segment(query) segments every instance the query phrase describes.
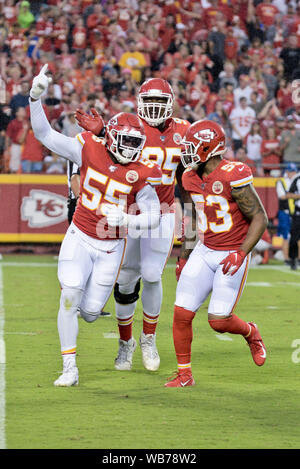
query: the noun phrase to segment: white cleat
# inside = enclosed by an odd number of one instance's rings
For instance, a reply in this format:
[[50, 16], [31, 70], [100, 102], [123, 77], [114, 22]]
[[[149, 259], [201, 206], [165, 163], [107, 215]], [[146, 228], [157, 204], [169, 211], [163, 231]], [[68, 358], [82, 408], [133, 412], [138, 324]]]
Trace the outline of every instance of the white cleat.
[[73, 367], [65, 368], [61, 376], [54, 382], [54, 386], [59, 387], [64, 387], [77, 386], [79, 381], [78, 368], [75, 366], [71, 366]]
[[145, 334], [142, 331], [139, 342], [141, 348], [143, 365], [146, 369], [150, 371], [155, 371], [159, 369], [160, 363], [160, 359], [156, 345], [156, 334]]
[[136, 348], [136, 342], [134, 338], [132, 338], [128, 341], [124, 341], [120, 339], [119, 340], [119, 346], [118, 355], [116, 359], [115, 360], [115, 369], [118, 370], [122, 371], [127, 370], [131, 370], [132, 364], [133, 354]]

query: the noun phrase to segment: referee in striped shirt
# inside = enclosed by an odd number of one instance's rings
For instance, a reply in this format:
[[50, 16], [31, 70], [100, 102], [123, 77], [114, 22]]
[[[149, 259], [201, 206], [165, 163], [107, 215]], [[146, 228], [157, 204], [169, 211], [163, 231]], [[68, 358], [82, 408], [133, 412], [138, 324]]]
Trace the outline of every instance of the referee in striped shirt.
[[292, 216], [292, 220], [291, 227], [289, 245], [289, 255], [291, 262], [291, 270], [297, 270], [297, 267], [300, 262], [300, 172], [298, 172], [294, 178], [286, 195], [286, 199], [293, 199], [295, 204], [294, 212]]

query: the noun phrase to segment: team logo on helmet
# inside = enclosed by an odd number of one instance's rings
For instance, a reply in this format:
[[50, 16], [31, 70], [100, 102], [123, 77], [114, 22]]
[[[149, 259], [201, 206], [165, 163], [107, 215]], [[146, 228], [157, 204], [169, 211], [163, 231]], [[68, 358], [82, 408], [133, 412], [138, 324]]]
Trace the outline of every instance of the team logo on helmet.
[[194, 134], [194, 137], [200, 141], [207, 142], [209, 142], [214, 139], [215, 133], [209, 129], [203, 129]]
[[129, 170], [126, 174], [126, 178], [127, 182], [131, 183], [135, 183], [139, 178], [139, 176], [137, 172], [133, 170]]
[[212, 186], [212, 189], [215, 194], [221, 194], [223, 191], [223, 184], [219, 181], [215, 181]]

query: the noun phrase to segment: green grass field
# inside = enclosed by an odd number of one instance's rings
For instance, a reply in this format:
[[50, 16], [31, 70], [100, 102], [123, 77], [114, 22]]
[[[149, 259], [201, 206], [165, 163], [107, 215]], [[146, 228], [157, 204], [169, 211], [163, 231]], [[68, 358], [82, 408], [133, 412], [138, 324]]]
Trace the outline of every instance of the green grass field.
[[[199, 311], [194, 321], [194, 337], [192, 353], [193, 371], [197, 386], [180, 389], [165, 389], [164, 382], [177, 369], [172, 338], [172, 322], [176, 283], [174, 272], [174, 259], [170, 260], [163, 277], [164, 297], [162, 310], [157, 332], [157, 342], [161, 358], [161, 366], [158, 372], [148, 372], [142, 366], [140, 348], [135, 351], [133, 369], [129, 373], [114, 370], [114, 361], [117, 351], [117, 325], [114, 315], [113, 298], [108, 301], [107, 308], [113, 312], [112, 318], [101, 318], [89, 325], [79, 318], [78, 361], [80, 376], [79, 387], [70, 388], [54, 388], [53, 381], [58, 377], [62, 367], [56, 321], [60, 290], [56, 275], [56, 260], [50, 256], [5, 256], [1, 261], [3, 290], [4, 328], [3, 334], [6, 352], [5, 377], [5, 429], [1, 428], [7, 449], [188, 449], [281, 448], [294, 449], [300, 447], [300, 271], [292, 272], [286, 267], [271, 265], [250, 269], [246, 289], [235, 312], [244, 319], [258, 324], [268, 352], [267, 362], [262, 368], [255, 366], [245, 341], [239, 336], [217, 334], [209, 326], [207, 320], [207, 302]], [[134, 335], [138, 340], [142, 323], [141, 306], [139, 301], [134, 324]]]

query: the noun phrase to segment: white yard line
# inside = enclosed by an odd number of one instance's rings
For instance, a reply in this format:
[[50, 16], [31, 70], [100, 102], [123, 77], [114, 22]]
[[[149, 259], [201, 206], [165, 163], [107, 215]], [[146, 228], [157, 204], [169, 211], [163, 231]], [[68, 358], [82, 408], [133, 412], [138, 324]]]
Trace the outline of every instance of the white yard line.
[[0, 262], [0, 449], [6, 449], [5, 422], [6, 408], [5, 393], [6, 389], [5, 376], [6, 358], [6, 354], [4, 336], [5, 313], [4, 312], [3, 289], [3, 270]]
[[[23, 262], [11, 261], [0, 261], [0, 265], [7, 267], [42, 267], [46, 268], [53, 267], [57, 268], [57, 262], [27, 262], [21, 261]], [[290, 274], [300, 276], [300, 269], [295, 271], [291, 270], [288, 266], [274, 265], [265, 265], [261, 266], [250, 266], [250, 270], [258, 270], [262, 271], [267, 270], [277, 270], [282, 272], [286, 274]], [[171, 269], [175, 269], [176, 264], [167, 264], [165, 268]]]
[[8, 261], [5, 261], [1, 262], [1, 265], [7, 267], [57, 267], [57, 263], [51, 262], [53, 263], [49, 263], [29, 262], [18, 262]]

